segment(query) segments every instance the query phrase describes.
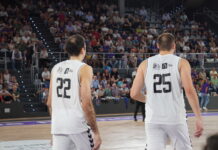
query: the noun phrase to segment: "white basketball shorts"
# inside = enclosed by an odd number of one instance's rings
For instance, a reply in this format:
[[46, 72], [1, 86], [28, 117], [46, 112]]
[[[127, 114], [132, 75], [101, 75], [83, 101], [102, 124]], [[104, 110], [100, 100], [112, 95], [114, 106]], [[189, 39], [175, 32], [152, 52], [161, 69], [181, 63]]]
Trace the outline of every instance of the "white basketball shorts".
[[91, 150], [94, 146], [94, 145], [91, 133], [90, 134], [90, 130], [86, 131], [88, 132], [84, 132], [79, 134], [53, 134], [53, 143], [52, 150]]
[[147, 146], [147, 150], [165, 150], [168, 142], [170, 139], [171, 145], [173, 148], [173, 150], [192, 150], [191, 142], [188, 130], [187, 124], [177, 124], [173, 125], [157, 124], [146, 123], [146, 132]]

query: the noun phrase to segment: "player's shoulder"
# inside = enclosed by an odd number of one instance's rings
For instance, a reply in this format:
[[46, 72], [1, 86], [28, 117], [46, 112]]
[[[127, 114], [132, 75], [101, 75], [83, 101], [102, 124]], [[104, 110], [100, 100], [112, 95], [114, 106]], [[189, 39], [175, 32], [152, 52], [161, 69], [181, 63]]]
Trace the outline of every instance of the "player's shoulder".
[[83, 71], [93, 71], [93, 68], [89, 65], [85, 63], [84, 63], [80, 70]]
[[63, 61], [61, 62], [60, 62], [54, 65], [53, 68], [54, 69], [60, 66], [62, 66], [62, 65], [64, 61]]
[[173, 54], [172, 57], [179, 59], [180, 60], [185, 58], [183, 58], [175, 54]]
[[180, 58], [179, 65], [179, 70], [181, 70], [183, 68], [190, 68], [191, 67], [189, 62], [187, 62], [189, 61], [183, 58]]
[[80, 75], [80, 79], [87, 78], [87, 79], [91, 79], [93, 75], [93, 71], [92, 67], [86, 64], [84, 64], [80, 69], [79, 73]]
[[65, 61], [61, 61], [63, 62], [60, 62], [54, 65], [52, 69], [52, 72], [56, 70], [58, 68], [62, 66], [64, 66], [62, 65], [66, 62]]
[[160, 55], [158, 53], [157, 55], [153, 55], [153, 56], [147, 58], [146, 60], [150, 60], [155, 59]]
[[145, 69], [146, 67], [147, 69], [147, 64], [148, 60], [146, 58], [145, 60], [141, 62], [138, 68], [138, 70], [142, 70], [144, 73]]
[[139, 67], [142, 66], [143, 66], [147, 65], [148, 59], [143, 60], [140, 64]]
[[179, 57], [180, 59], [180, 64], [183, 65], [188, 65], [189, 63], [189, 61], [187, 59]]

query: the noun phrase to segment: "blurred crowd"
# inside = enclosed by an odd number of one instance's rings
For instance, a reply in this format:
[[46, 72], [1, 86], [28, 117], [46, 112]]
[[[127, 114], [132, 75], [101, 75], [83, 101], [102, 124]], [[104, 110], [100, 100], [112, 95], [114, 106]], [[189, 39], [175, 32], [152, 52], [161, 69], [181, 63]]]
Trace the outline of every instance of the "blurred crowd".
[[92, 83], [91, 85], [92, 91], [92, 95], [95, 100], [118, 100], [123, 99], [126, 101], [128, 101], [130, 97], [130, 89], [132, 82], [132, 77], [128, 76], [125, 76], [121, 77], [119, 72], [117, 68], [114, 68], [111, 70], [106, 69], [101, 72], [97, 72], [93, 77]]
[[[217, 61], [218, 55], [217, 56], [218, 48], [214, 33], [209, 30], [207, 23], [198, 23], [193, 20], [189, 20], [186, 14], [182, 13], [173, 18], [167, 13], [161, 16], [143, 7], [140, 9], [134, 9], [131, 13], [127, 13], [125, 16], [121, 16], [116, 5], [96, 4], [94, 7], [89, 5], [84, 4], [82, 8], [73, 6], [62, 1], [47, 5], [44, 3], [39, 3], [40, 8], [40, 15], [48, 26], [55, 39], [55, 42], [59, 44], [59, 48], [63, 50], [65, 41], [67, 37], [72, 34], [79, 33], [85, 36], [88, 52], [98, 52], [87, 56], [87, 62], [93, 66], [101, 68], [103, 65], [112, 64], [116, 67], [122, 68], [135, 67], [145, 58], [150, 57], [146, 53], [157, 53], [156, 40], [158, 35], [165, 31], [175, 34], [177, 41], [177, 53], [186, 53], [179, 56], [189, 59], [192, 65], [201, 65], [207, 52], [208, 53], [212, 53], [207, 55], [207, 57], [215, 59], [212, 61]], [[189, 53], [200, 53], [204, 55], [198, 54], [192, 55]], [[100, 53], [108, 53], [106, 54], [98, 54]]]
[[6, 55], [7, 61], [12, 63], [10, 67], [14, 70], [20, 70], [23, 66], [23, 68], [26, 67], [30, 68], [32, 61], [36, 56], [36, 52], [40, 52], [40, 59], [44, 59], [48, 57], [47, 51], [44, 47], [41, 41], [38, 40], [35, 33], [33, 33], [32, 29], [28, 20], [28, 16], [29, 12], [27, 5], [23, 4], [22, 6], [13, 6], [13, 7], [9, 5], [6, 7], [0, 4], [0, 50], [1, 56], [4, 60], [4, 56]]
[[218, 96], [218, 74], [216, 69], [214, 67], [212, 70], [208, 71], [203, 70], [197, 71], [194, 68], [192, 71], [192, 78], [196, 89], [199, 97], [200, 103], [201, 108], [206, 111], [207, 110], [207, 106], [209, 102], [209, 96]]
[[119, 14], [117, 5], [110, 5], [102, 3], [98, 3], [94, 5], [89, 5], [88, 3], [84, 3], [82, 7], [66, 3], [63, 1], [45, 1], [39, 0], [33, 6], [32, 2], [24, 1], [21, 6], [13, 7], [9, 5], [7, 7], [0, 5], [0, 52], [7, 52], [7, 56], [11, 60], [13, 69], [19, 69], [24, 65], [29, 68], [33, 58], [36, 58], [36, 53], [39, 52], [40, 63], [42, 63], [41, 67], [47, 66], [48, 52], [41, 42], [32, 31], [28, 18], [30, 10], [34, 10], [38, 13], [48, 27], [60, 49], [63, 51], [66, 38], [73, 34], [78, 33], [82, 34], [85, 37], [87, 46], [87, 51], [93, 53], [89, 53], [86, 58], [86, 62], [95, 68], [102, 68], [109, 65], [114, 68], [134, 68], [138, 66], [141, 61], [157, 52], [156, 41], [158, 35], [163, 32], [166, 31], [173, 33], [176, 37], [177, 51], [181, 57], [187, 58], [193, 66], [199, 66], [203, 67], [204, 60], [211, 62], [218, 61], [217, 51], [218, 53], [217, 41], [213, 32], [209, 30], [207, 23], [199, 23], [193, 20], [189, 20], [187, 15], [185, 13], [181, 13], [174, 17], [167, 13], [163, 14], [162, 16], [143, 7], [139, 9], [133, 9], [127, 8], [128, 12], [123, 17]]
[[[19, 70], [23, 67], [29, 68], [36, 57], [36, 53], [39, 53], [40, 68], [44, 68], [41, 75], [42, 87], [37, 93], [45, 102], [48, 95], [48, 91], [50, 75], [49, 68], [47, 68], [48, 51], [43, 45], [42, 41], [38, 40], [29, 23], [28, 16], [31, 11], [38, 13], [54, 37], [55, 42], [59, 45], [59, 47], [63, 53], [66, 38], [73, 34], [77, 33], [81, 34], [85, 37], [88, 52], [85, 61], [94, 68], [100, 68], [102, 71], [95, 74], [92, 85], [93, 95], [94, 99], [115, 98], [124, 97], [129, 99], [129, 92], [132, 80], [137, 71], [134, 71], [132, 76], [125, 75], [121, 75], [118, 70], [120, 69], [135, 68], [145, 59], [153, 55], [158, 52], [156, 45], [156, 40], [158, 35], [165, 31], [173, 33], [176, 37], [177, 51], [179, 56], [188, 59], [193, 67], [200, 66], [202, 70], [199, 71], [193, 70], [192, 77], [201, 100], [201, 107], [205, 109], [208, 99], [207, 95], [216, 95], [218, 92], [217, 74], [216, 69], [209, 71], [203, 70], [204, 61], [211, 62], [218, 62], [218, 50], [216, 36], [209, 28], [207, 23], [199, 23], [193, 20], [189, 20], [188, 16], [184, 13], [180, 13], [174, 16], [167, 13], [160, 15], [150, 10], [143, 7], [134, 9], [126, 8], [128, 13], [123, 16], [119, 14], [117, 5], [100, 3], [94, 5], [90, 5], [85, 2], [82, 7], [65, 3], [63, 0], [57, 1], [46, 0], [46, 1], [39, 0], [32, 4], [32, 1], [25, 1], [17, 6], [4, 6], [0, 4], [0, 53], [3, 54], [5, 53], [11, 63], [12, 69]], [[14, 86], [10, 85], [10, 81], [17, 79], [12, 75], [6, 82], [4, 76], [8, 71], [4, 71], [1, 75], [1, 91], [4, 89], [10, 93]]]
[[0, 102], [3, 103], [8, 104], [14, 101], [16, 101], [20, 102], [20, 98], [19, 85], [17, 81], [17, 78], [7, 70], [3, 71], [5, 72], [1, 71], [0, 72]]

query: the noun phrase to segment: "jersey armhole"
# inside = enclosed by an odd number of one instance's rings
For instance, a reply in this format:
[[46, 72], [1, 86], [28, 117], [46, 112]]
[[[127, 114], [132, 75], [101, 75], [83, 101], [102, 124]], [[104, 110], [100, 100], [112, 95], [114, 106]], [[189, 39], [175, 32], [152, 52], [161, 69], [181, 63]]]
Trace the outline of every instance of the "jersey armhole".
[[149, 64], [149, 59], [148, 57], [147, 62], [145, 65], [146, 65], [145, 68], [146, 66], [144, 73], [144, 88], [147, 89], [146, 87], [146, 83], [147, 79], [146, 80], [148, 69], [149, 69], [148, 66], [149, 68], [148, 62]]
[[144, 78], [146, 82], [147, 71], [148, 73], [148, 68], [149, 64], [148, 66], [149, 60], [150, 59], [145, 60], [148, 62], [144, 65], [146, 65], [145, 68], [146, 66], [144, 73]]
[[177, 66], [177, 69], [180, 76], [181, 76], [180, 71], [181, 67], [180, 69], [180, 65], [182, 58], [179, 58]]
[[83, 63], [79, 68], [77, 73], [78, 81], [79, 87], [80, 85], [80, 72], [81, 68], [85, 66], [85, 63]]
[[181, 70], [180, 66], [181, 68], [180, 64], [182, 60], [183, 59], [179, 57], [178, 64], [177, 68], [178, 76], [180, 83], [181, 88], [183, 88], [181, 77]]

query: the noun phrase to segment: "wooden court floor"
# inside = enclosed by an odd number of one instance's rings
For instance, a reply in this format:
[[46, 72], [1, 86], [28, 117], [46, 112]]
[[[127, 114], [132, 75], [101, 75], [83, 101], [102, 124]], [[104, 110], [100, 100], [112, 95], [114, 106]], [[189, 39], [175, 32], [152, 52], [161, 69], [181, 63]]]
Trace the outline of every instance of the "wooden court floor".
[[[122, 121], [106, 121], [98, 122], [98, 126], [99, 126], [103, 142], [100, 150], [144, 150], [146, 142], [144, 127], [144, 124], [140, 119], [137, 123], [132, 120], [124, 120]], [[50, 131], [50, 125], [36, 125], [16, 126], [0, 127], [0, 141], [5, 141], [26, 140], [38, 140], [49, 139], [51, 138]], [[188, 119], [188, 123], [190, 134], [192, 141], [194, 150], [202, 150], [202, 147], [205, 143], [206, 138], [210, 135], [218, 132], [218, 116], [208, 116], [204, 118], [204, 125], [205, 130], [203, 136], [199, 138], [193, 138], [194, 126], [194, 120], [193, 116]]]

